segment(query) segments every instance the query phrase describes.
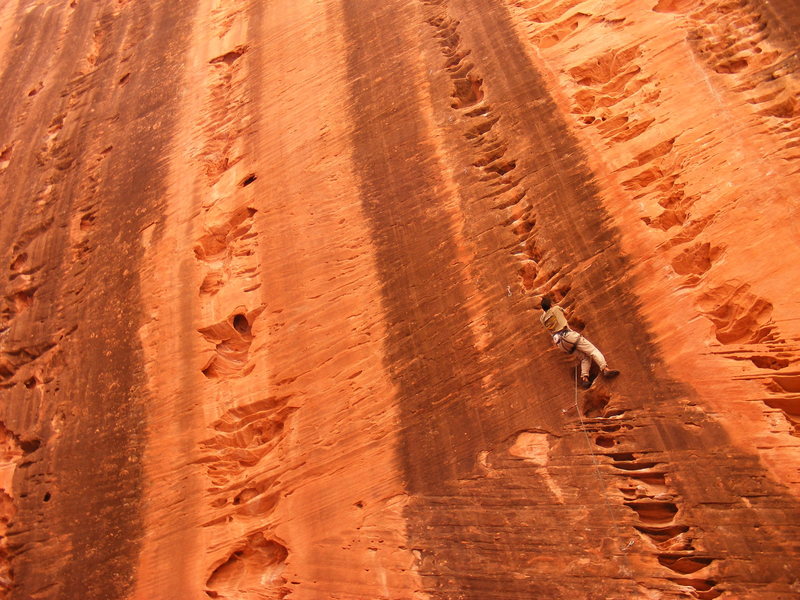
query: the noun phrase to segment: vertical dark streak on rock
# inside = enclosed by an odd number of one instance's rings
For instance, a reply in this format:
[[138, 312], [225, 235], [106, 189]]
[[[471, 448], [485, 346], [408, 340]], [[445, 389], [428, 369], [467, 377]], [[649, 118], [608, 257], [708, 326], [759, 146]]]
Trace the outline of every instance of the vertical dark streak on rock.
[[[15, 477], [15, 496], [19, 497], [17, 514], [10, 533], [15, 553], [13, 598], [78, 598], [110, 600], [127, 597], [133, 586], [143, 525], [141, 504], [144, 448], [146, 442], [145, 375], [138, 331], [145, 316], [141, 313], [139, 275], [142, 256], [141, 229], [158, 217], [164, 193], [181, 78], [182, 48], [188, 40], [194, 3], [168, 3], [154, 7], [140, 4], [99, 6], [81, 1], [77, 6], [88, 8], [70, 22], [78, 29], [74, 37], [84, 39], [93, 23], [102, 32], [96, 57], [88, 72], [75, 76], [85, 56], [85, 46], [65, 44], [62, 86], [69, 79], [64, 95], [57, 84], [49, 95], [38, 97], [43, 117], [31, 119], [34, 149], [53, 114], [63, 109], [62, 99], [72, 90], [78, 95], [70, 116], [75, 124], [62, 143], [72, 161], [58, 177], [53, 209], [57, 219], [45, 234], [47, 278], [32, 310], [45, 325], [43, 335], [61, 331], [57, 368], [48, 364], [50, 380], [45, 392], [37, 428], [45, 438], [37, 459]], [[27, 206], [23, 199], [47, 175], [30, 156], [24, 156], [16, 178], [27, 182], [13, 201], [22, 225]], [[124, 67], [134, 74], [124, 88], [117, 87], [114, 75], [120, 50], [130, 27], [139, 27], [136, 51]], [[69, 244], [70, 222], [88, 209], [93, 210], [86, 252], [76, 259]], [[50, 425], [57, 409], [65, 411], [64, 423], [57, 436]], [[38, 31], [37, 36], [48, 41], [53, 31]], [[38, 60], [47, 55], [44, 44], [35, 55]], [[107, 163], [102, 171], [92, 171], [101, 159]], [[28, 323], [19, 322], [19, 336]], [[26, 167], [30, 176], [19, 177]]]
[[[457, 455], [451, 462], [425, 463], [420, 458], [433, 449], [437, 454], [467, 428], [469, 401], [479, 397], [480, 384], [468, 378], [477, 372], [477, 354], [471, 337], [449, 219], [434, 190], [440, 178], [430, 142], [426, 141], [415, 90], [404, 83], [414, 78], [414, 71], [402, 55], [409, 45], [395, 21], [406, 17], [392, 2], [379, 5], [364, 1], [344, 3], [344, 13], [351, 51], [348, 59], [351, 81], [354, 159], [359, 177], [363, 209], [372, 230], [389, 330], [386, 347], [391, 375], [400, 386], [401, 418], [408, 426], [405, 452], [411, 493], [432, 491], [429, 486], [454, 476], [473, 461], [469, 454]], [[439, 420], [445, 412], [453, 418], [432, 426], [426, 416]], [[392, 69], [392, 76], [375, 83], [373, 76]]]
[[[387, 321], [386, 366], [398, 388], [399, 409], [402, 426], [400, 451], [409, 491], [415, 497], [407, 513], [413, 538], [425, 529], [430, 510], [437, 511], [429, 499], [441, 493], [443, 482], [455, 480], [474, 467], [473, 445], [482, 445], [480, 428], [475, 426], [475, 408], [481, 397], [478, 357], [464, 305], [466, 301], [448, 214], [435, 190], [440, 179], [432, 145], [427, 139], [413, 80], [416, 73], [407, 58], [414, 42], [402, 25], [408, 18], [408, 7], [396, 2], [375, 3], [364, 0], [342, 3], [349, 51], [348, 60], [351, 89], [354, 157], [364, 212], [371, 229]], [[442, 561], [457, 560], [458, 547], [444, 545], [437, 551]], [[464, 438], [466, 430], [472, 433], [468, 444]], [[450, 587], [461, 587], [457, 580]]]
[[[140, 311], [138, 266], [142, 256], [140, 231], [159, 210], [167, 176], [169, 152], [178, 99], [183, 47], [188, 39], [194, 3], [166, 3], [154, 10], [146, 6], [136, 9], [142, 19], [142, 10], [152, 14], [152, 34], [138, 54], [140, 61], [137, 67], [139, 82], [132, 82], [120, 111], [120, 120], [127, 128], [111, 161], [106, 204], [99, 214], [99, 243], [89, 268], [92, 278], [105, 282], [103, 292], [87, 295], [84, 322], [81, 362], [85, 363], [78, 380], [87, 413], [80, 426], [84, 434], [78, 437], [78, 443], [60, 453], [59, 460], [75, 468], [72, 486], [75, 513], [84, 516], [80, 525], [69, 524], [74, 551], [73, 559], [61, 573], [64, 597], [109, 599], [126, 597], [134, 581], [141, 527], [142, 461], [146, 435], [144, 375], [138, 331], [143, 316]], [[80, 493], [88, 488], [99, 491], [88, 498]], [[89, 337], [95, 327], [100, 337], [93, 342]]]

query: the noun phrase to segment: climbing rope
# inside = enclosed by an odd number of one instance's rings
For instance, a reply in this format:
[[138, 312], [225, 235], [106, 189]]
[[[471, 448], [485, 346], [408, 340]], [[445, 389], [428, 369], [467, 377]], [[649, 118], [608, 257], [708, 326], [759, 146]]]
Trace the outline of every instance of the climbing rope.
[[[607, 509], [612, 523], [617, 533], [617, 538], [621, 540], [624, 536], [614, 515], [611, 505], [608, 501], [605, 482], [601, 474], [598, 461], [590, 438], [587, 432], [578, 401], [578, 371], [579, 367], [576, 364], [575, 371], [575, 391], [574, 398], [575, 408], [578, 415], [583, 433], [592, 458], [595, 474], [600, 484], [603, 491], [602, 497]], [[624, 546], [620, 548], [620, 552], [625, 552], [636, 542], [635, 538], [631, 538]]]

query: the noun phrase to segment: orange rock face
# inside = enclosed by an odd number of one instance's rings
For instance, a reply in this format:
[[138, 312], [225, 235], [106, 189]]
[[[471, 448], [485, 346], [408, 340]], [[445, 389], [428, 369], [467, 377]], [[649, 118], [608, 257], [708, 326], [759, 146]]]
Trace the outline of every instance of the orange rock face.
[[[800, 5], [794, 0], [333, 0], [329, 2], [8, 0], [0, 8], [0, 374], [0, 598], [130, 600], [218, 598], [224, 600], [630, 598], [785, 599], [800, 596], [800, 99]], [[577, 386], [575, 359], [553, 348], [539, 321], [539, 299], [549, 293], [622, 374], [584, 391]]]

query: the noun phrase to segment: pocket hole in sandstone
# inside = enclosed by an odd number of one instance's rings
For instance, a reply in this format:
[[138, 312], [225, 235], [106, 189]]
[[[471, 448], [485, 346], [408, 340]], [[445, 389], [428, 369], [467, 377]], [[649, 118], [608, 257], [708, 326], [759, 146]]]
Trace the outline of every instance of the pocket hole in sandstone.
[[634, 462], [616, 462], [613, 466], [618, 469], [628, 471], [638, 471], [652, 468], [658, 465], [660, 463], [650, 462], [644, 462], [640, 463]]
[[626, 505], [637, 513], [642, 522], [653, 524], [666, 524], [671, 522], [679, 510], [674, 503], [668, 502], [625, 502]]
[[511, 160], [501, 164], [491, 164], [486, 166], [485, 169], [487, 172], [494, 173], [501, 176], [508, 173], [516, 168], [516, 160]]
[[541, 263], [544, 255], [542, 250], [537, 247], [536, 242], [533, 238], [529, 238], [525, 243], [525, 253], [529, 258], [537, 263]]
[[199, 292], [203, 294], [213, 295], [219, 292], [225, 283], [223, 273], [219, 271], [211, 271], [206, 276], [201, 284]]
[[713, 589], [717, 584], [715, 580], [699, 579], [669, 578], [676, 584], [694, 588], [694, 596], [702, 600], [712, 599], [719, 597], [722, 593]]
[[247, 488], [238, 494], [233, 500], [233, 505], [238, 505], [243, 504], [251, 500], [256, 497], [260, 493], [254, 488]]
[[51, 498], [51, 494], [50, 492], [46, 492], [43, 497], [43, 501], [45, 502], [49, 502]]
[[665, 474], [656, 472], [642, 472], [640, 473], [631, 473], [631, 477], [640, 481], [649, 486], [657, 489], [659, 493], [666, 493], [668, 490], [666, 483]]
[[636, 458], [633, 453], [621, 452], [616, 453], [612, 453], [606, 454], [616, 462], [619, 461], [634, 461]]
[[14, 145], [15, 144], [11, 144], [3, 147], [0, 151], [0, 169], [5, 169], [10, 164], [10, 160]]
[[717, 73], [724, 74], [734, 74], [743, 70], [749, 66], [747, 59], [733, 59], [731, 60], [723, 61], [717, 64], [714, 69]]
[[750, 358], [750, 361], [757, 367], [766, 369], [779, 370], [786, 367], [791, 363], [788, 360], [780, 359], [767, 356], [755, 356]]
[[215, 64], [224, 63], [228, 66], [230, 66], [244, 54], [248, 50], [248, 46], [244, 45], [237, 47], [233, 50], [209, 60], [209, 64]]
[[20, 448], [26, 453], [24, 454], [29, 454], [37, 450], [41, 445], [41, 441], [36, 439], [31, 440], [24, 440], [19, 442]]
[[95, 213], [88, 213], [83, 215], [80, 220], [79, 227], [81, 231], [86, 231], [92, 227], [96, 219]]
[[218, 369], [215, 368], [215, 361], [213, 358], [212, 361], [205, 367], [200, 371], [208, 378], [216, 378], [220, 376]]
[[239, 183], [240, 187], [245, 187], [249, 185], [254, 182], [257, 178], [257, 174], [252, 173], [248, 175]]
[[601, 418], [614, 418], [622, 416], [629, 411], [623, 409], [617, 409], [611, 410], [603, 413]]
[[464, 135], [466, 139], [474, 139], [479, 137], [489, 132], [493, 127], [499, 120], [499, 117], [491, 118], [468, 130]]
[[22, 253], [15, 258], [10, 266], [11, 271], [16, 271], [20, 269], [28, 259], [27, 253]]
[[600, 435], [595, 440], [595, 444], [605, 448], [609, 448], [613, 447], [616, 443], [614, 439], [610, 437]]
[[230, 554], [228, 559], [216, 568], [208, 579], [206, 594], [213, 598], [236, 598], [251, 597], [249, 591], [258, 590], [258, 597], [269, 598], [280, 597], [284, 580], [281, 575], [284, 569], [288, 553], [286, 547], [262, 534], [254, 534], [247, 538], [243, 546]]
[[450, 106], [455, 109], [466, 108], [474, 105], [482, 99], [484, 94], [482, 88], [482, 79], [474, 79], [470, 77], [465, 77], [454, 80], [454, 89], [452, 93], [453, 100]]
[[532, 230], [535, 225], [533, 222], [527, 221], [523, 221], [517, 225], [512, 229], [512, 233], [519, 235], [523, 235], [528, 233]]
[[233, 321], [233, 325], [234, 329], [240, 333], [244, 334], [249, 333], [250, 329], [250, 325], [245, 315], [240, 313], [234, 316]]
[[661, 528], [653, 527], [635, 526], [635, 529], [646, 535], [658, 543], [666, 542], [688, 531], [690, 527], [683, 525], [674, 526]]
[[471, 50], [464, 51], [454, 52], [450, 58], [446, 62], [444, 66], [446, 70], [457, 70], [459, 63], [470, 54], [471, 54]]
[[772, 385], [768, 386], [771, 390], [781, 393], [781, 392], [790, 393], [800, 393], [800, 376], [777, 376], [772, 378]]
[[584, 415], [588, 417], [602, 417], [607, 416], [603, 413], [611, 400], [610, 394], [597, 390], [591, 390], [586, 393], [584, 401]]
[[709, 270], [722, 253], [721, 247], [712, 247], [710, 243], [697, 243], [682, 252], [672, 260], [671, 264], [674, 271], [680, 275], [702, 275]]
[[0, 361], [0, 381], [13, 377], [16, 371], [16, 367], [12, 364], [7, 361]]
[[121, 85], [125, 84], [128, 80], [130, 76], [130, 73], [127, 73], [121, 77], [118, 81], [119, 85]]
[[658, 558], [659, 563], [671, 570], [683, 574], [688, 574], [693, 573], [709, 565], [713, 562], [714, 558], [704, 558], [688, 556], [660, 555]]
[[472, 118], [482, 116], [487, 116], [490, 111], [490, 107], [485, 105], [472, 110], [465, 113], [465, 116]]

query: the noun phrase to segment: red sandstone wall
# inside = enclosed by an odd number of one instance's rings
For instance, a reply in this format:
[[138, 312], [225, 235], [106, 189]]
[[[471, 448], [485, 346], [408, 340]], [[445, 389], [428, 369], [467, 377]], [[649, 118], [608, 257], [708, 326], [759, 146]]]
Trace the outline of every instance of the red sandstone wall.
[[[790, 598], [799, 595], [800, 453], [800, 278], [798, 45], [800, 8], [794, 0], [403, 0], [330, 2], [9, 0], [0, 7], [0, 519], [0, 596], [15, 599], [255, 599]], [[551, 349], [538, 323], [538, 298], [553, 294], [623, 375], [577, 393], [572, 359]]]

